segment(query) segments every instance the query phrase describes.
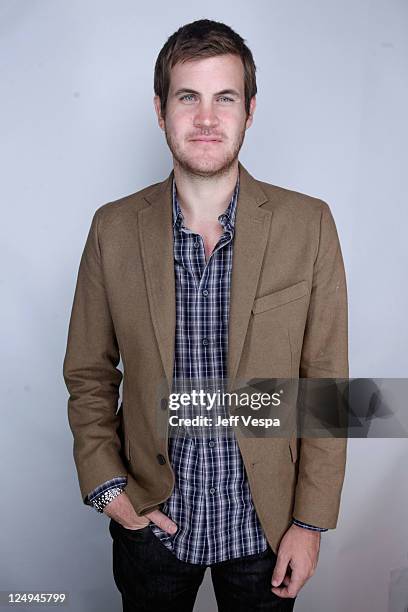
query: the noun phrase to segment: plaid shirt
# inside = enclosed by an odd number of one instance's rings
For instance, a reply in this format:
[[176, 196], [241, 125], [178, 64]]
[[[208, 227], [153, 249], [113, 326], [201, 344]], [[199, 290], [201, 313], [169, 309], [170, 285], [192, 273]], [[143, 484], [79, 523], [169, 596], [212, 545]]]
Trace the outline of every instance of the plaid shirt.
[[[152, 522], [148, 525], [162, 543], [182, 561], [207, 565], [264, 551], [268, 544], [254, 507], [244, 465], [235, 436], [226, 435], [221, 431], [210, 436], [173, 435], [169, 437], [169, 458], [175, 474], [175, 486], [171, 495], [159, 508], [179, 526], [177, 532], [170, 535]], [[230, 282], [232, 267], [234, 227], [239, 189], [239, 179], [227, 210], [218, 217], [224, 231], [206, 263], [203, 238], [184, 226], [174, 180], [172, 201], [173, 213], [174, 258], [176, 301], [176, 324], [173, 390], [186, 390], [190, 380], [202, 381], [202, 388], [208, 388], [208, 380], [223, 382], [227, 376], [228, 332]], [[89, 504], [107, 489], [126, 486], [126, 478], [118, 477], [104, 483], [89, 494], [85, 502]], [[309, 529], [321, 531], [327, 530], [292, 519], [294, 523]]]

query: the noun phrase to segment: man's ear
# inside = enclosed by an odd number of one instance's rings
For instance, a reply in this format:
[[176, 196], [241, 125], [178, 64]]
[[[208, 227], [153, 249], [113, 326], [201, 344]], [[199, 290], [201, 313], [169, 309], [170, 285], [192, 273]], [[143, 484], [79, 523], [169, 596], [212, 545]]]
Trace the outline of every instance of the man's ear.
[[159, 96], [155, 95], [153, 100], [156, 113], [158, 120], [159, 127], [163, 130], [164, 130], [165, 126], [165, 122], [162, 116], [161, 111], [161, 101]]
[[253, 119], [253, 115], [255, 111], [256, 105], [256, 96], [253, 96], [250, 101], [250, 108], [249, 115], [246, 122], [246, 129], [247, 129], [252, 125]]

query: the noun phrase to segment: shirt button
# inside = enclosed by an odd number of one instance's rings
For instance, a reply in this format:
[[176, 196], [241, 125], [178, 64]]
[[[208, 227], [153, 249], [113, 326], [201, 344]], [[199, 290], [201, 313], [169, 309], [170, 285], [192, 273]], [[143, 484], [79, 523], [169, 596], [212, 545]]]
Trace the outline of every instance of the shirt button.
[[209, 444], [209, 447], [213, 447], [215, 446], [215, 442], [212, 440], [210, 440], [208, 444]]
[[207, 346], [209, 342], [207, 338], [205, 338], [202, 340], [202, 344], [205, 346]]
[[214, 489], [213, 487], [209, 489], [210, 494], [214, 494], [215, 492], [215, 487]]
[[199, 242], [197, 241], [194, 242], [194, 247], [197, 248], [200, 246]]
[[208, 296], [209, 292], [207, 289], [204, 289], [202, 292], [202, 294], [206, 297]]
[[167, 410], [167, 400], [166, 398], [162, 398], [161, 401], [161, 409], [166, 410]]

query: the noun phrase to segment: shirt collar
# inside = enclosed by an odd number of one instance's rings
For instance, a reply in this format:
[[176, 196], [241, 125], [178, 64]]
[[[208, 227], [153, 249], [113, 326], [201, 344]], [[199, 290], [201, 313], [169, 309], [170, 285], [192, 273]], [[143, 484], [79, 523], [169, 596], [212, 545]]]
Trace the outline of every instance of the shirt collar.
[[[233, 195], [227, 208], [218, 218], [223, 227], [229, 229], [233, 230], [235, 225], [235, 221], [238, 197], [239, 193], [239, 174], [238, 176]], [[180, 228], [183, 221], [183, 216], [177, 197], [177, 190], [175, 181], [173, 176], [172, 187], [172, 197], [173, 219], [173, 228], [175, 227]]]

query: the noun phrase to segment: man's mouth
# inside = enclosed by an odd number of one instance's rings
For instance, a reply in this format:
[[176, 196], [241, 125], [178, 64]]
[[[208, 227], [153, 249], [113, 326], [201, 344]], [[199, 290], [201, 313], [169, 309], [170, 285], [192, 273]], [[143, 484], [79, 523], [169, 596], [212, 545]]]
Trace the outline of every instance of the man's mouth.
[[199, 138], [195, 138], [191, 139], [191, 141], [196, 142], [201, 142], [210, 143], [221, 142], [221, 139], [217, 138], [205, 137], [197, 137]]

